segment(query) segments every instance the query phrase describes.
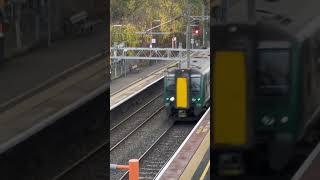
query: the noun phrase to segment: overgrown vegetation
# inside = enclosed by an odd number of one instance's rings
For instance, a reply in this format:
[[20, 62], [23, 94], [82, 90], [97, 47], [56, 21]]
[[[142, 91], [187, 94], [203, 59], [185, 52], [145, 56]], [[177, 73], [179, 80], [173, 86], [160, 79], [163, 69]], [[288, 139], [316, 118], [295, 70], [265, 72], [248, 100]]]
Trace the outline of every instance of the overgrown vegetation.
[[[158, 19], [162, 23], [167, 21], [175, 17], [183, 15], [187, 9], [187, 3], [191, 3], [191, 15], [200, 16], [202, 15], [202, 7], [204, 3], [208, 13], [209, 4], [209, 0], [111, 0], [110, 4], [111, 6], [111, 45], [118, 44], [123, 41], [126, 46], [135, 47], [146, 47], [150, 44], [152, 36], [150, 35], [146, 35], [136, 34], [136, 32], [144, 31], [159, 24]], [[177, 20], [162, 26], [154, 30], [157, 32], [170, 32], [170, 34], [162, 35], [154, 35], [157, 39], [157, 46], [162, 46], [170, 44], [172, 36], [176, 36], [180, 42], [185, 42], [185, 35], [183, 34], [186, 30], [186, 17], [182, 17]], [[112, 26], [114, 25], [123, 25], [121, 26]]]

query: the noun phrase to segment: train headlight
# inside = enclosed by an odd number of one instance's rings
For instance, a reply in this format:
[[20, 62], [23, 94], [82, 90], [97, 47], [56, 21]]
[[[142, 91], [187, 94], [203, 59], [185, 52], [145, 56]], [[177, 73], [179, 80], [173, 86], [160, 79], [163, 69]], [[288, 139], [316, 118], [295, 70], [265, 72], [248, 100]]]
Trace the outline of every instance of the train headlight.
[[286, 116], [282, 117], [280, 121], [282, 122], [280, 123], [284, 123], [283, 124], [288, 122], [288, 118], [289, 117]]
[[169, 99], [170, 98], [166, 98], [167, 102]]
[[200, 98], [198, 98], [198, 101], [200, 101]]
[[263, 124], [267, 126], [270, 126], [274, 124], [275, 120], [273, 117], [264, 116], [261, 121], [262, 121]]
[[195, 102], [197, 100], [194, 98], [192, 98], [192, 102]]
[[171, 97], [170, 100], [171, 101], [173, 102], [175, 99], [174, 97]]

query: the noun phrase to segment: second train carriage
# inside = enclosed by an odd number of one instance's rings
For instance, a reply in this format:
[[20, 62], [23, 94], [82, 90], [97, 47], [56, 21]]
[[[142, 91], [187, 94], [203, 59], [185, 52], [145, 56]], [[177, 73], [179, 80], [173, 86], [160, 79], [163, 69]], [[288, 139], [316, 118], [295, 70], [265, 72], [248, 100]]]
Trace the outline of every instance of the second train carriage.
[[288, 26], [284, 27], [272, 21], [270, 22], [260, 22], [254, 25], [234, 24], [217, 25], [214, 29], [216, 46], [213, 61], [213, 98], [212, 125], [213, 141], [212, 148], [216, 165], [214, 169], [216, 173], [225, 176], [241, 174], [250, 169], [258, 172], [260, 166], [263, 173], [267, 172], [267, 166], [273, 170], [279, 170], [286, 166], [292, 156], [297, 143], [305, 136], [312, 124], [317, 123], [320, 117], [320, 38], [320, 26], [310, 24], [309, 29], [304, 31], [304, 26], [293, 26], [298, 29], [292, 29]]

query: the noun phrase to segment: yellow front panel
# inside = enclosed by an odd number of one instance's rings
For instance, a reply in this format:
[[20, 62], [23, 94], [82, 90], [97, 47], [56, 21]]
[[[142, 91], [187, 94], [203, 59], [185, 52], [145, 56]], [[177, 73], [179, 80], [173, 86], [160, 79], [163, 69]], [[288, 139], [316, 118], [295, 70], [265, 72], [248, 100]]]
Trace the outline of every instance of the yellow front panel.
[[233, 145], [243, 145], [247, 143], [247, 137], [246, 96], [246, 65], [244, 53], [240, 51], [222, 51], [220, 52], [216, 52], [213, 75], [214, 81], [213, 89], [214, 93], [213, 97], [214, 111], [213, 109], [214, 117], [213, 127], [214, 139], [214, 144]]
[[188, 106], [188, 83], [187, 78], [177, 78], [176, 87], [176, 106], [179, 108], [187, 108]]

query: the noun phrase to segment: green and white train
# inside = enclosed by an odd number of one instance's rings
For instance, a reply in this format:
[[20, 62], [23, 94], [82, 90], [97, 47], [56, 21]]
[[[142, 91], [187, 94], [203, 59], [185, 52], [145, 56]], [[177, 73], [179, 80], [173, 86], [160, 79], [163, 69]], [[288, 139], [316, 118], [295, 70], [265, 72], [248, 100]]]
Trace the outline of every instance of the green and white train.
[[173, 70], [167, 74], [164, 80], [164, 100], [168, 115], [174, 119], [179, 120], [193, 120], [204, 112], [205, 109], [209, 106], [210, 100], [210, 59], [208, 57], [191, 61], [191, 68], [187, 69], [177, 69]]
[[[212, 100], [213, 110], [212, 123], [213, 142], [212, 147], [214, 159], [217, 164], [214, 168], [215, 173], [224, 176], [242, 174], [248, 170], [260, 167], [265, 161], [272, 170], [279, 170], [285, 167], [290, 160], [297, 145], [315, 124], [319, 123], [320, 115], [320, 27], [318, 22], [311, 22], [307, 27], [302, 23], [297, 22], [291, 25], [284, 25], [272, 20], [268, 21], [264, 20], [255, 24], [224, 24], [214, 26], [214, 40], [217, 44], [213, 58], [213, 96]], [[267, 172], [266, 168], [262, 167], [263, 172]]]

